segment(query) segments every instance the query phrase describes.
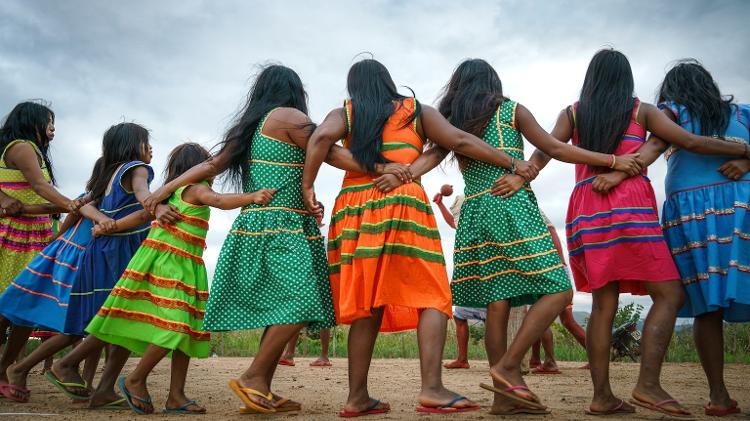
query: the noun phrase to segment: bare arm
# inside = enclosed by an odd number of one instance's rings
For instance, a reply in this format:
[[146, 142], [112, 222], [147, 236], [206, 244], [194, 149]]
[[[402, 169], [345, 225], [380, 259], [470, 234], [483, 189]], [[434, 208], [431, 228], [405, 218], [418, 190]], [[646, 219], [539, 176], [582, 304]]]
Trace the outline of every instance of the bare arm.
[[664, 110], [660, 110], [653, 105], [642, 103], [641, 108], [643, 112], [647, 129], [660, 138], [669, 143], [691, 152], [703, 154], [732, 156], [739, 157], [750, 158], [747, 154], [746, 144], [725, 141], [709, 137], [696, 135], [687, 131], [673, 121], [674, 117], [671, 112]]
[[0, 192], [0, 217], [16, 215], [24, 211], [24, 207], [23, 203], [17, 200], [12, 198], [1, 191]]
[[433, 199], [433, 202], [436, 203], [444, 219], [449, 226], [455, 229], [456, 227], [455, 223], [455, 219], [453, 215], [445, 205], [443, 201], [443, 197], [441, 193], [437, 193]]
[[64, 233], [78, 222], [81, 218], [81, 214], [77, 212], [75, 213], [69, 213], [65, 218], [59, 225], [57, 233], [53, 237], [53, 241], [60, 237]]
[[204, 184], [199, 184], [188, 187], [183, 193], [183, 199], [190, 203], [201, 204], [225, 210], [234, 209], [250, 204], [258, 204], [265, 205], [271, 200], [275, 191], [274, 189], [264, 189], [250, 193], [233, 193], [223, 194], [215, 192], [208, 186]]
[[[409, 168], [410, 172], [413, 177], [417, 178], [430, 171], [442, 162], [450, 151], [437, 146], [431, 148], [417, 158]], [[393, 174], [385, 174], [373, 180], [377, 188], [382, 192], [388, 192], [412, 180], [405, 181]]]
[[[531, 143], [550, 157], [564, 162], [585, 164], [594, 166], [607, 167], [613, 162], [611, 155], [591, 151], [562, 142], [545, 131], [537, 122], [531, 112], [519, 103], [516, 110], [517, 124], [520, 131]], [[641, 167], [635, 156], [623, 155], [614, 160], [615, 168], [634, 174], [640, 173]], [[567, 116], [563, 111], [558, 117], [557, 125], [571, 125]]]
[[309, 139], [306, 150], [306, 156], [302, 184], [302, 190], [303, 196], [307, 210], [316, 214], [322, 212], [314, 193], [314, 183], [317, 177], [320, 167], [326, 158], [332, 146], [340, 139], [344, 138], [346, 134], [346, 125], [343, 116], [343, 108], [339, 108], [330, 112], [323, 122], [318, 126]]
[[74, 202], [62, 194], [51, 184], [44, 178], [43, 172], [39, 164], [38, 156], [32, 146], [24, 143], [20, 143], [13, 146], [7, 151], [6, 156], [9, 163], [22, 172], [23, 176], [30, 184], [32, 188], [37, 194], [53, 204], [67, 211], [75, 211]]
[[23, 205], [23, 214], [30, 215], [45, 215], [61, 213], [65, 213], [69, 212], [69, 209], [60, 207], [56, 205], [49, 203], [44, 204], [28, 205]]

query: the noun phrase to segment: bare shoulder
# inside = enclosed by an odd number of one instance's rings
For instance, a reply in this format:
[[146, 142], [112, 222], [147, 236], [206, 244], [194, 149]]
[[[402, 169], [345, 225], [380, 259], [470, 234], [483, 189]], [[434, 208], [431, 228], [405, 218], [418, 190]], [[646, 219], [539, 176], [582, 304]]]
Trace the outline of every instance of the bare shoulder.
[[289, 107], [282, 107], [274, 111], [269, 118], [269, 123], [272, 123], [273, 121], [282, 122], [288, 124], [305, 124], [310, 122], [310, 118], [306, 114], [299, 110], [295, 108]]
[[201, 183], [197, 184], [194, 184], [187, 187], [183, 190], [181, 199], [189, 204], [198, 205], [202, 205], [202, 200], [200, 199], [203, 195], [213, 193], [212, 189], [208, 185]]

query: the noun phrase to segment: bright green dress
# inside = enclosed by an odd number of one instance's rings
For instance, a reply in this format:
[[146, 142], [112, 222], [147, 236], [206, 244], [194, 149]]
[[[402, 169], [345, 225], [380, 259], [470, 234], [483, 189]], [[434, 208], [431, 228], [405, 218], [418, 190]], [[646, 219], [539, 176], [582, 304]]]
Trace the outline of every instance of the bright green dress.
[[181, 218], [175, 225], [162, 225], [153, 223], [148, 235], [135, 254], [103, 305], [85, 330], [104, 341], [124, 347], [134, 352], [143, 353], [151, 344], [172, 350], [179, 350], [191, 357], [205, 358], [209, 356], [210, 346], [210, 334], [202, 328], [208, 296], [208, 284], [205, 266], [202, 258], [210, 213], [209, 206], [197, 206], [186, 202], [181, 198], [187, 186], [177, 189], [168, 202], [177, 208]]
[[[553, 243], [549, 232], [541, 214], [533, 191], [527, 186], [506, 199], [491, 194], [490, 190], [495, 180], [510, 171], [479, 161], [471, 161], [463, 171], [465, 186], [465, 200], [461, 209], [454, 251], [454, 269], [451, 287], [454, 305], [466, 307], [485, 307], [493, 301], [508, 300], [512, 306], [532, 304], [542, 296], [571, 289], [571, 283]], [[484, 141], [518, 159], [524, 159], [522, 134], [515, 127], [515, 112], [517, 103], [505, 99], [487, 126], [483, 137]]]
[[248, 161], [249, 169], [243, 184], [243, 191], [250, 192], [270, 188], [277, 190], [272, 200], [267, 206], [251, 205], [245, 207], [235, 221], [222, 247], [211, 288], [204, 328], [210, 331], [228, 331], [260, 328], [272, 325], [306, 323], [312, 329], [331, 328], [335, 322], [324, 242], [314, 217], [306, 212], [301, 193], [301, 183], [305, 157], [305, 151], [295, 145], [263, 135], [262, 128], [269, 113], [252, 136]]

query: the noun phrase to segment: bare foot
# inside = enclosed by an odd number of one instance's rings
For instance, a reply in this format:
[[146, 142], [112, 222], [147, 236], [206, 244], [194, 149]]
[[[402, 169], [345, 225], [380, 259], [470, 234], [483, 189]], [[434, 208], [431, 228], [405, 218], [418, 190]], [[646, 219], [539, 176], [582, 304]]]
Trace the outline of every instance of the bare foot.
[[[418, 403], [424, 407], [431, 408], [446, 406], [462, 395], [460, 395], [443, 387], [437, 390], [427, 390], [423, 389], [417, 397]], [[453, 402], [452, 407], [459, 408], [466, 408], [479, 406], [476, 403], [466, 398]]]
[[327, 357], [320, 357], [314, 361], [310, 363], [310, 366], [317, 367], [329, 367], [333, 365]]
[[[165, 404], [165, 408], [168, 410], [180, 409], [189, 411], [193, 413], [205, 413], [207, 409], [203, 406], [198, 404], [193, 400], [182, 394], [179, 396], [174, 396], [170, 393]], [[190, 406], [186, 404], [191, 403]]]
[[499, 394], [495, 392], [493, 403], [489, 413], [494, 415], [497, 414], [504, 414], [516, 408], [518, 404], [511, 400], [506, 398]]
[[[7, 383], [23, 388], [25, 388], [29, 372], [27, 371], [20, 370], [18, 362], [10, 365], [6, 371], [7, 377]], [[12, 393], [17, 397], [21, 398], [18, 391], [11, 389]]]
[[446, 363], [442, 366], [447, 369], [469, 369], [470, 367], [468, 361], [462, 360], [458, 360], [458, 359], [448, 363]]
[[[58, 381], [62, 383], [87, 384], [81, 376], [76, 368], [72, 366], [70, 367], [60, 365], [56, 363], [51, 367], [50, 371]], [[89, 388], [73, 387], [68, 386], [65, 390], [75, 395], [83, 397], [91, 395], [91, 391]]]
[[[252, 389], [267, 396], [270, 391], [267, 383], [261, 378], [245, 377], [241, 377], [237, 380], [241, 387]], [[274, 403], [272, 401], [260, 396], [253, 394], [245, 394], [249, 399], [255, 403], [265, 408], [271, 409], [275, 407]]]
[[[131, 400], [133, 405], [148, 414], [154, 413], [154, 406], [146, 402], [151, 400], [145, 380], [135, 380], [128, 376], [125, 380], [125, 386], [128, 392], [131, 396], [136, 397]], [[116, 394], [101, 394], [97, 391], [92, 395], [90, 407], [94, 407], [99, 405], [103, 405], [119, 398]]]
[[386, 402], [379, 401], [368, 396], [363, 399], [353, 399], [350, 395], [349, 399], [345, 405], [343, 412], [357, 413], [366, 411], [371, 410], [376, 410], [380, 409], [388, 411], [390, 410], [390, 405]]
[[[524, 379], [519, 367], [510, 368], [502, 366], [502, 359], [501, 362], [495, 365], [490, 368], [490, 373], [493, 380], [503, 388], [519, 386], [527, 387]], [[526, 400], [538, 403], [541, 403], [539, 397], [528, 389], [517, 389], [513, 393]]]
[[[666, 401], [673, 400], [671, 396], [659, 386], [654, 386], [649, 388], [639, 385], [632, 391], [632, 396], [635, 400], [653, 405], [659, 403]], [[690, 412], [676, 401], [658, 406], [662, 409], [668, 412], [680, 415], [691, 415]]]
[[537, 359], [530, 359], [528, 365], [530, 369], [533, 369], [541, 365], [541, 360]]
[[[281, 407], [292, 407], [301, 408], [301, 403], [300, 403], [288, 398], [285, 398], [275, 393], [271, 392], [272, 394], [274, 407], [278, 408]], [[283, 399], [287, 399], [283, 403], [281, 402]]]
[[593, 399], [589, 407], [590, 412], [597, 413], [605, 413], [621, 405], [620, 412], [624, 413], [629, 412], [635, 412], [635, 408], [631, 405], [621, 399], [614, 396], [614, 395], [598, 398]]

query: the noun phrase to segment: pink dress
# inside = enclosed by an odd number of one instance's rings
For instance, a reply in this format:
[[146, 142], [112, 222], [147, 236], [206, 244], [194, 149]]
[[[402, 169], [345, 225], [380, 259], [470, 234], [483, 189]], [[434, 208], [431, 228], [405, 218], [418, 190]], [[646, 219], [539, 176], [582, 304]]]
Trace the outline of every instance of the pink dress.
[[[600, 288], [611, 282], [619, 282], [619, 292], [640, 295], [647, 294], [645, 283], [678, 280], [679, 275], [663, 236], [658, 217], [655, 195], [649, 179], [645, 175], [628, 178], [605, 195], [592, 191], [592, 181], [603, 169], [576, 163], [576, 185], [571, 195], [566, 220], [566, 231], [571, 267], [577, 290], [587, 292]], [[638, 124], [636, 118], [640, 103], [636, 97], [630, 123], [615, 152], [616, 156], [635, 152], [645, 143], [646, 129]], [[579, 145], [578, 131], [575, 127], [572, 140], [574, 145]], [[577, 104], [573, 104], [574, 114]]]

